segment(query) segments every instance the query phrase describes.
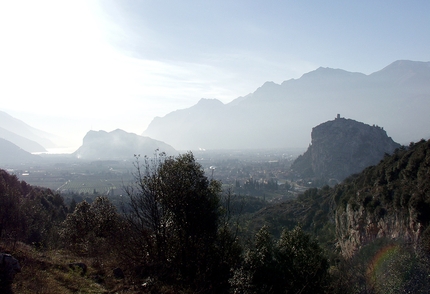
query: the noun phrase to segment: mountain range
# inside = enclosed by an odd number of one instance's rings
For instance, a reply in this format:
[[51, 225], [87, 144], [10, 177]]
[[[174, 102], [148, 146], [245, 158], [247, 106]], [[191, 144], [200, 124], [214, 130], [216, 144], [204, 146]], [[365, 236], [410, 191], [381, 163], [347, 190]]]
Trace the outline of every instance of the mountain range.
[[46, 152], [46, 149], [56, 147], [56, 144], [52, 142], [56, 139], [56, 136], [43, 131], [37, 129], [27, 124], [20, 120], [13, 117], [5, 112], [0, 111], [0, 137], [18, 146], [24, 150], [31, 153], [38, 152]]
[[429, 136], [430, 117], [428, 113], [430, 106], [430, 62], [422, 62], [402, 60], [397, 61], [378, 71], [369, 75], [322, 67], [305, 74], [298, 79], [292, 79], [279, 84], [267, 82], [251, 94], [236, 99], [226, 104], [216, 99], [202, 99], [192, 107], [172, 112], [163, 117], [155, 117], [142, 135], [170, 143], [176, 150], [217, 149], [235, 149], [300, 147], [305, 148], [310, 142], [309, 131], [314, 126], [339, 114], [346, 117], [353, 117], [358, 120], [381, 126], [392, 136], [395, 141], [404, 144]]
[[[158, 149], [170, 155], [176, 155], [178, 152], [168, 144], [146, 137], [127, 132], [118, 129], [111, 132], [101, 131], [89, 131], [83, 139], [83, 145], [71, 155], [77, 159], [90, 160], [122, 160], [133, 159], [133, 155], [150, 156]], [[60, 139], [53, 135], [36, 129], [4, 112], [0, 112], [0, 164], [7, 165], [18, 165], [24, 163], [30, 163], [41, 162], [42, 157], [30, 153], [46, 153], [47, 149], [56, 146], [50, 139]]]
[[[304, 148], [310, 144], [309, 130], [322, 121], [326, 121], [338, 114], [383, 127], [396, 142], [407, 145], [411, 142], [430, 137], [430, 117], [427, 112], [430, 107], [430, 62], [422, 62], [401, 60], [394, 62], [383, 69], [369, 75], [322, 67], [305, 74], [298, 79], [292, 79], [279, 84], [268, 81], [254, 92], [225, 104], [216, 99], [202, 99], [192, 107], [172, 112], [163, 117], [156, 117], [141, 136], [167, 143], [174, 150], [221, 149], [292, 148]], [[0, 137], [14, 144], [23, 150], [31, 153], [44, 152], [49, 148], [55, 147], [58, 137], [34, 128], [0, 110]]]
[[0, 164], [3, 168], [9, 165], [13, 165], [15, 166], [19, 165], [23, 163], [28, 163], [32, 162], [33, 163], [40, 162], [41, 158], [37, 155], [34, 155], [24, 150], [18, 146], [7, 140], [0, 138]]

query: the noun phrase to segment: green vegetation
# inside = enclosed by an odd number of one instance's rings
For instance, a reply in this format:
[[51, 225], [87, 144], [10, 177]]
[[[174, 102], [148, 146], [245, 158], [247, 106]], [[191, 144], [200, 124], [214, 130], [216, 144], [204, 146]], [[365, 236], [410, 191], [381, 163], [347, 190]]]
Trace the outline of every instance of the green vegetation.
[[[260, 198], [238, 196], [231, 190], [222, 190], [220, 182], [206, 177], [203, 169], [190, 152], [173, 158], [159, 152], [152, 158], [146, 157], [135, 162], [134, 182], [128, 186], [121, 201], [92, 193], [88, 200], [74, 198], [66, 207], [63, 197], [51, 190], [31, 186], [0, 169], [0, 250], [14, 255], [22, 263], [23, 271], [17, 275], [12, 288], [17, 293], [401, 293], [405, 292], [424, 293], [430, 284], [428, 264], [429, 256], [430, 222], [430, 141], [423, 140], [406, 148], [400, 148], [391, 156], [387, 156], [376, 166], [371, 167], [333, 187], [310, 188], [296, 199], [270, 205]], [[409, 244], [401, 238], [405, 232], [398, 232], [399, 239], [377, 238], [361, 228], [367, 242], [362, 243], [353, 257], [345, 259], [338, 245], [343, 242], [339, 216], [344, 215], [347, 208], [351, 212], [358, 213], [377, 221], [386, 221], [394, 217], [399, 223], [412, 221], [419, 235], [418, 243]], [[84, 263], [88, 267], [85, 271], [73, 269], [67, 265], [76, 262]], [[122, 274], [112, 272], [119, 267]]]
[[311, 239], [310, 236], [303, 232], [301, 228], [297, 227], [290, 231], [284, 230], [278, 241], [274, 241], [267, 228], [268, 227], [264, 227], [256, 234], [254, 242], [246, 252], [244, 257], [244, 261], [241, 267], [235, 270], [232, 280], [232, 286], [235, 293], [323, 293], [327, 291], [329, 283], [328, 266], [328, 262], [317, 242]]
[[111, 190], [119, 189], [122, 187], [122, 183], [119, 181], [113, 182], [115, 181], [109, 181], [101, 179], [91, 179], [85, 178], [85, 182], [77, 180], [70, 180], [65, 183], [61, 186], [57, 188], [63, 192], [61, 193], [71, 193], [83, 195], [94, 194], [106, 195], [110, 195], [113, 191]]

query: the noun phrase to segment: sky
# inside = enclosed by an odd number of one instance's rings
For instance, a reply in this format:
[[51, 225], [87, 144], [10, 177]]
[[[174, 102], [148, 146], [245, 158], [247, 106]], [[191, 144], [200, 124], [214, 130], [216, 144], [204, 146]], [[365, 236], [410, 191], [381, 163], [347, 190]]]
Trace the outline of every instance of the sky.
[[155, 116], [161, 117], [173, 111], [193, 106], [202, 98], [215, 98], [225, 103], [253, 92], [266, 81], [278, 83], [301, 76], [321, 66], [368, 74], [378, 71], [396, 60], [430, 61], [430, 1], [256, 1], [252, 0], [218, 1], [75, 0], [71, 1], [18, 1], [0, 1], [0, 109], [36, 128], [68, 138], [70, 145], [79, 147], [85, 134], [90, 130], [112, 131], [118, 128], [141, 135]]

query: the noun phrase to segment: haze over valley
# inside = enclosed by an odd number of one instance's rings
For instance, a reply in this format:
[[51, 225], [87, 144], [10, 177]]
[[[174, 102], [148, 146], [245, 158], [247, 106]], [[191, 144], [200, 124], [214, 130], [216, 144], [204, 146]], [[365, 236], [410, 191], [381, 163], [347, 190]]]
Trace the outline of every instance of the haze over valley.
[[[163, 117], [154, 118], [142, 135], [147, 140], [162, 141], [152, 145], [154, 150], [163, 143], [170, 145], [172, 149], [161, 148], [171, 151], [197, 150], [238, 149], [305, 148], [310, 142], [309, 131], [312, 127], [329, 119], [338, 114], [367, 123], [382, 126], [396, 142], [403, 144], [429, 137], [430, 117], [426, 114], [430, 106], [430, 62], [423, 62], [399, 60], [370, 75], [350, 72], [338, 69], [320, 68], [305, 74], [301, 78], [288, 80], [279, 85], [272, 82], [266, 82], [253, 93], [239, 97], [226, 105], [217, 99], [202, 99], [194, 106], [172, 112]], [[78, 157], [87, 156], [89, 148], [96, 148], [97, 141], [93, 141], [92, 147], [81, 146], [79, 150], [72, 150], [67, 144], [67, 130], [60, 136], [36, 129], [4, 112], [0, 112], [0, 137], [13, 143], [30, 153], [43, 152], [56, 147], [67, 147], [70, 153], [75, 151]], [[97, 133], [88, 129], [88, 134], [82, 139], [83, 145], [88, 145], [88, 140]], [[133, 142], [128, 149], [129, 154], [142, 152]], [[117, 157], [114, 153], [100, 154], [100, 158]], [[144, 154], [148, 155], [151, 148], [146, 147]], [[122, 141], [112, 137], [111, 142]], [[91, 158], [97, 158], [96, 149]], [[103, 129], [98, 134], [106, 133]], [[88, 148], [84, 153], [83, 148]]]
[[0, 293], [211, 293], [325, 293], [329, 294], [428, 293], [430, 285], [430, 1], [342, 1], [318, 2], [296, 1], [197, 1], [19, 0], [0, 3]]
[[[303, 126], [290, 146], [306, 148], [310, 141], [309, 128], [333, 118], [338, 113], [345, 117], [385, 127], [396, 141], [404, 143], [430, 134], [406, 134], [410, 131], [402, 129], [405, 123], [385, 123], [384, 113], [378, 114], [381, 105], [392, 110], [391, 120], [395, 117], [419, 129], [428, 121], [418, 112], [414, 122], [407, 119], [421, 104], [423, 98], [409, 97], [411, 109], [393, 102], [401, 92], [396, 92], [390, 103], [386, 102], [390, 93], [381, 88], [381, 97], [371, 98], [363, 96], [377, 93], [367, 88], [378, 75], [383, 74], [382, 69], [399, 60], [426, 62], [430, 60], [428, 38], [429, 32], [428, 3], [386, 5], [371, 3], [314, 4], [278, 2], [266, 3], [225, 2], [196, 5], [191, 0], [173, 4], [162, 3], [93, 1], [89, 3], [81, 0], [65, 3], [46, 0], [1, 3], [0, 10], [2, 45], [0, 49], [1, 110], [35, 128], [62, 137], [65, 141], [60, 147], [71, 146], [70, 154], [79, 148], [87, 132], [103, 130], [109, 132], [119, 129], [136, 134], [158, 132], [155, 117], [168, 119], [174, 111], [192, 108], [202, 99], [217, 99], [230, 108], [237, 109], [222, 113], [225, 121], [241, 115], [248, 119], [256, 113], [247, 113], [232, 106], [251, 93], [254, 98], [284, 100], [289, 104], [280, 106], [295, 125], [283, 128], [288, 132]], [[330, 70], [354, 76], [358, 94], [332, 84], [327, 86], [336, 88], [334, 98], [328, 92], [319, 99], [314, 94], [322, 90], [321, 85], [312, 90], [304, 81]], [[214, 148], [205, 142], [190, 142], [189, 146], [167, 141], [160, 135], [157, 139], [178, 148]], [[293, 99], [302, 99], [309, 115], [298, 125], [294, 116], [299, 112]], [[316, 111], [327, 98], [330, 104], [339, 99], [338, 107]], [[272, 138], [278, 125], [292, 122], [285, 117], [273, 130], [264, 125]], [[374, 99], [368, 107], [363, 103], [352, 113], [361, 99]], [[304, 97], [295, 96], [284, 88], [302, 92]], [[231, 128], [241, 129], [236, 124], [228, 122]], [[248, 143], [257, 144], [247, 138], [242, 139]], [[224, 134], [228, 141], [233, 134]], [[239, 130], [230, 130], [236, 135]]]

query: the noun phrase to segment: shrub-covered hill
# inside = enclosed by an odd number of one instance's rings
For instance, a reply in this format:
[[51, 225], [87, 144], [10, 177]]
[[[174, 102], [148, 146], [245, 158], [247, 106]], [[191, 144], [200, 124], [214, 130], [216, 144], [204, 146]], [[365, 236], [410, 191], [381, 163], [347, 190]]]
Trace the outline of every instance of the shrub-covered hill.
[[67, 213], [67, 209], [61, 196], [48, 189], [32, 186], [23, 181], [20, 181], [15, 175], [11, 175], [4, 170], [0, 170], [0, 240], [4, 240], [23, 241], [29, 244], [38, 244], [55, 243], [59, 236], [55, 235], [57, 231], [53, 229], [57, 224], [65, 219]]
[[[22, 263], [23, 269], [17, 276], [12, 287], [18, 293], [138, 293], [206, 293], [248, 293], [247, 289], [254, 289], [253, 293], [281, 293], [267, 290], [280, 286], [283, 293], [295, 289], [294, 293], [427, 293], [430, 286], [428, 256], [405, 244], [423, 244], [429, 254], [429, 230], [430, 194], [429, 190], [430, 142], [423, 140], [384, 157], [380, 163], [346, 179], [343, 183], [331, 188], [309, 189], [295, 200], [265, 208], [241, 218], [237, 228], [229, 214], [220, 214], [232, 208], [222, 204], [212, 191], [220, 189], [220, 183], [210, 183], [204, 175], [204, 171], [191, 154], [166, 159], [157, 171], [158, 178], [149, 173], [138, 181], [141, 190], [129, 190], [130, 214], [119, 215], [107, 197], [100, 197], [92, 203], [81, 202], [68, 214], [61, 197], [49, 190], [33, 187], [0, 170], [0, 251], [6, 249]], [[159, 215], [145, 214], [148, 218], [136, 223], [137, 217], [164, 203], [166, 210], [160, 227], [150, 227]], [[68, 262], [83, 262], [89, 266], [86, 273], [75, 272], [68, 267]], [[383, 260], [381, 267], [372, 260], [383, 248], [389, 256]], [[193, 182], [199, 186], [208, 206], [202, 206], [201, 196], [196, 202]], [[187, 244], [199, 229], [204, 239]], [[124, 270], [122, 278], [113, 277], [113, 270], [117, 267]], [[211, 212], [213, 222], [203, 222], [203, 212]], [[147, 172], [152, 171], [151, 160], [142, 168]], [[316, 281], [319, 292], [309, 287], [311, 281]], [[166, 185], [147, 194], [144, 189], [161, 186]], [[339, 248], [346, 261], [336, 254], [334, 248]], [[241, 229], [249, 239], [237, 234], [236, 228]], [[313, 233], [318, 243], [313, 240], [304, 231]], [[151, 195], [162, 195], [165, 201], [156, 203], [160, 198]], [[321, 251], [319, 244], [330, 250]], [[187, 173], [177, 178], [177, 172]], [[158, 232], [167, 233], [154, 238]], [[299, 223], [303, 229], [293, 228]], [[196, 227], [180, 227], [189, 224]]]
[[349, 177], [339, 184], [331, 188], [327, 186], [321, 189], [312, 189], [308, 190], [296, 199], [262, 209], [251, 216], [248, 221], [247, 230], [257, 228], [264, 224], [270, 226], [274, 234], [278, 234], [282, 227], [292, 227], [299, 223], [307, 231], [316, 235], [320, 242], [332, 245], [336, 243], [342, 254], [346, 257], [351, 257], [363, 246], [379, 238], [384, 238], [400, 240], [416, 245], [422, 240], [430, 240], [430, 229], [427, 229], [430, 222], [430, 141], [422, 140], [416, 143], [411, 143], [409, 147], [402, 147], [398, 149], [391, 155], [386, 155], [377, 165], [369, 167], [360, 173]]

